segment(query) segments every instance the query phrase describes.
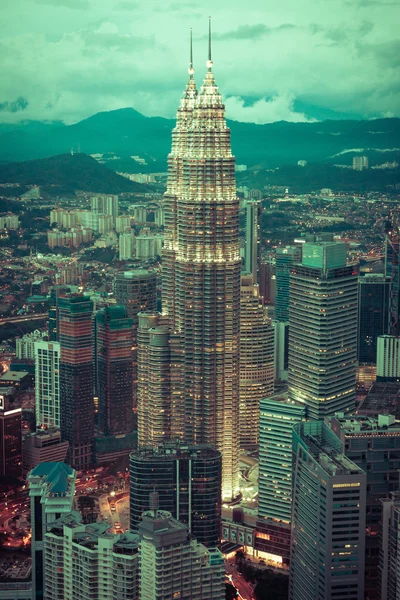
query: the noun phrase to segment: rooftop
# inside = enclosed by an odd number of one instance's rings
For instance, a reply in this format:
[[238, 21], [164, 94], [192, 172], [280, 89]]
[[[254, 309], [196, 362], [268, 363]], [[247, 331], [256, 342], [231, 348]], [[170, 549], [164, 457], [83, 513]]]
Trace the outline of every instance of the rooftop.
[[390, 431], [400, 432], [400, 421], [396, 419], [394, 415], [386, 414], [381, 414], [376, 417], [372, 416], [356, 415], [358, 416], [346, 416], [341, 413], [337, 413], [331, 420], [337, 421], [340, 425], [341, 429], [345, 435], [349, 435], [353, 434], [370, 432], [383, 433]]
[[28, 476], [29, 481], [36, 477], [43, 478], [48, 485], [49, 493], [52, 494], [65, 494], [69, 491], [71, 480], [74, 479], [76, 473], [74, 469], [62, 462], [43, 462], [32, 469]]
[[180, 458], [185, 458], [189, 457], [194, 458], [219, 458], [222, 454], [217, 450], [216, 450], [211, 446], [206, 444], [190, 445], [172, 441], [170, 442], [165, 442], [156, 447], [142, 447], [141, 449], [131, 453], [130, 457], [134, 458], [137, 460], [149, 458], [157, 460], [168, 460], [173, 457]]
[[25, 377], [29, 375], [29, 373], [25, 371], [7, 371], [0, 376], [0, 381], [7, 381], [18, 382], [22, 380]]

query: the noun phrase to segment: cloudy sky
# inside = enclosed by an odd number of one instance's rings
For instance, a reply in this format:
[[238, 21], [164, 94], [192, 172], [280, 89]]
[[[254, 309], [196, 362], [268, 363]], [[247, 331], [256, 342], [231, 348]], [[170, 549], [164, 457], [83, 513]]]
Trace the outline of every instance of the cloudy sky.
[[228, 117], [238, 120], [262, 123], [280, 120], [303, 121], [333, 117], [373, 118], [379, 116], [400, 116], [400, 45], [398, 27], [400, 20], [400, 0], [49, 0], [1, 0], [0, 23], [0, 122], [14, 122], [22, 119], [59, 120], [72, 123], [100, 111], [130, 106], [145, 114], [173, 117], [187, 78], [189, 28], [193, 26], [196, 81], [200, 84], [205, 72], [207, 18], [210, 13], [213, 19], [213, 50], [214, 70], [219, 87], [225, 98]]

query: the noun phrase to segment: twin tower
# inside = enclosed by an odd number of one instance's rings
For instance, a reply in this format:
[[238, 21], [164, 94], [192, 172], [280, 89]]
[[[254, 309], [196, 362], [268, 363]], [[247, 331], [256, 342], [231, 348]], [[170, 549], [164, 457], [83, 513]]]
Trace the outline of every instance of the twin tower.
[[172, 149], [168, 159], [168, 175], [167, 190], [164, 197], [165, 231], [163, 258], [163, 314], [141, 313], [139, 317], [138, 346], [138, 412], [139, 446], [154, 445], [168, 439], [179, 439], [191, 444], [210, 444], [222, 453], [222, 498], [228, 501], [239, 495], [239, 349], [240, 305], [239, 206], [235, 182], [235, 159], [231, 153], [230, 132], [225, 121], [225, 110], [212, 70], [210, 34], [207, 70], [203, 84], [198, 92], [194, 79], [192, 52], [187, 86], [178, 109], [176, 126], [172, 133]]

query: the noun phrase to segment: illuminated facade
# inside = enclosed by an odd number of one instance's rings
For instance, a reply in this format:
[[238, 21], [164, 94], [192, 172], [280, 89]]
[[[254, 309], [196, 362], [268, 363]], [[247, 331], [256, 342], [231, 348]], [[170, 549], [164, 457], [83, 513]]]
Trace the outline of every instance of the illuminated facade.
[[239, 208], [235, 182], [235, 160], [231, 153], [230, 132], [225, 122], [224, 106], [214, 79], [210, 50], [207, 73], [202, 88], [197, 92], [193, 77], [192, 64], [189, 70], [189, 81], [177, 115], [177, 123], [172, 135], [172, 150], [168, 158], [168, 179], [165, 197], [165, 235], [163, 257], [163, 310], [168, 314], [171, 329], [179, 333], [181, 352], [181, 421], [183, 428], [179, 435], [189, 443], [208, 443], [217, 448], [223, 455], [222, 493], [224, 499], [230, 500], [239, 494], [238, 444], [239, 414], [239, 327], [240, 297]]
[[355, 406], [356, 361], [357, 349], [357, 272], [353, 265], [346, 265], [346, 244], [338, 242], [313, 242], [304, 244], [302, 263], [293, 265], [290, 281], [289, 373], [288, 378], [290, 399], [305, 404], [308, 410], [308, 417], [319, 419], [339, 411], [351, 411]]
[[274, 329], [260, 298], [258, 285], [253, 282], [253, 275], [243, 275], [241, 279], [240, 304], [240, 401], [239, 414], [240, 448], [247, 450], [253, 450], [258, 448], [259, 432], [260, 400], [272, 394], [274, 387]]

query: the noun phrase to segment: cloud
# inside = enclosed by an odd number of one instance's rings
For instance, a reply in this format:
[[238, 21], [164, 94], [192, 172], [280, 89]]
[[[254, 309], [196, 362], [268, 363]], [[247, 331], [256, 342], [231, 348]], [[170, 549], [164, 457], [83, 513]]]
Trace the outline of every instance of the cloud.
[[226, 109], [228, 118], [238, 121], [262, 124], [278, 121], [301, 122], [309, 122], [314, 120], [307, 118], [305, 114], [295, 111], [293, 107], [295, 98], [288, 93], [283, 95], [278, 95], [270, 99], [263, 98], [255, 102], [249, 106], [245, 106], [244, 100], [239, 97], [231, 97], [226, 100]]
[[[283, 24], [276, 27], [269, 27], [264, 24], [257, 24], [253, 25], [242, 25], [235, 29], [222, 33], [213, 33], [213, 40], [217, 40], [221, 41], [226, 40], [256, 40], [272, 33], [295, 28], [295, 25], [291, 24]], [[206, 35], [201, 38], [204, 39]]]
[[0, 112], [5, 112], [14, 113], [26, 110], [29, 104], [27, 100], [23, 97], [18, 97], [16, 100], [12, 101], [7, 101], [0, 103]]
[[90, 8], [89, 0], [34, 0], [35, 3], [38, 4], [50, 6], [53, 6], [57, 8], [62, 7], [76, 10], [84, 10]]

